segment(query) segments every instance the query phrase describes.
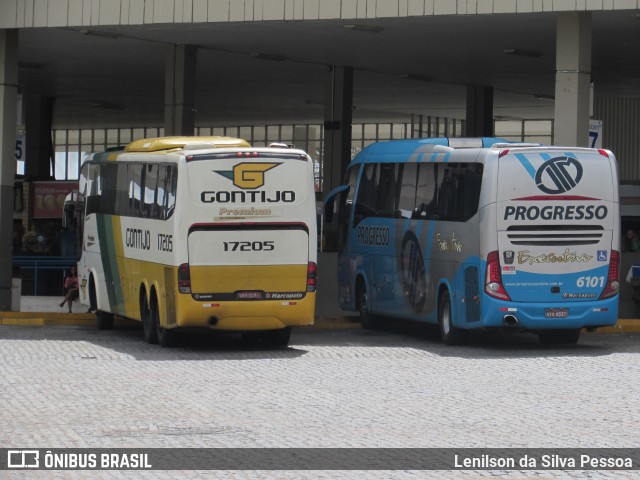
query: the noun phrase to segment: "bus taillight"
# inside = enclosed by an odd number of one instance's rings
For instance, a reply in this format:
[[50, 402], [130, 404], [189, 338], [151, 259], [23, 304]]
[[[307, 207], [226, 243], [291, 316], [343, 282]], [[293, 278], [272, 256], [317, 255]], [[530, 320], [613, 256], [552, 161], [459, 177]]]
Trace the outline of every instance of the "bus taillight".
[[317, 267], [317, 264], [314, 262], [308, 262], [307, 281], [307, 292], [315, 292], [316, 290]]
[[178, 267], [178, 289], [180, 293], [186, 294], [191, 293], [191, 286], [189, 265], [186, 262]]
[[498, 251], [491, 251], [487, 257], [485, 281], [485, 292], [492, 297], [504, 300], [511, 301], [511, 300], [502, 283], [501, 268]]
[[611, 297], [619, 293], [620, 284], [619, 283], [620, 254], [620, 253], [613, 249], [611, 252], [609, 266], [607, 281], [606, 285], [602, 293], [599, 298], [601, 300]]

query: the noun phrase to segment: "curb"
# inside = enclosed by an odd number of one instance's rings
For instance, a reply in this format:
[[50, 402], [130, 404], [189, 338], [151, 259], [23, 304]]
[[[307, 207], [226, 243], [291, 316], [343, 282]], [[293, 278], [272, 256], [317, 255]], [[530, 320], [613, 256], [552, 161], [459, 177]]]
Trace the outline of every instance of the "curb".
[[[39, 312], [0, 312], [0, 325], [35, 326], [54, 326], [58, 325], [75, 326], [94, 326], [96, 322], [95, 314], [85, 313], [73, 313], [69, 314], [63, 313]], [[347, 329], [352, 328], [357, 329], [361, 328], [359, 317], [355, 316], [327, 316], [317, 317], [313, 325], [298, 328], [325, 329]], [[593, 332], [587, 332], [593, 334], [611, 334], [640, 333], [640, 319], [619, 319], [615, 326], [599, 328]], [[139, 325], [138, 321], [115, 317], [114, 326], [126, 326]]]
[[[95, 326], [96, 322], [95, 314], [83, 313], [33, 312], [0, 312], [0, 325], [31, 326]], [[326, 329], [347, 328], [360, 328], [359, 316], [325, 316], [317, 317], [313, 325], [303, 326], [297, 328], [322, 328]], [[114, 321], [114, 326], [126, 326], [139, 325], [141, 322], [115, 316]]]

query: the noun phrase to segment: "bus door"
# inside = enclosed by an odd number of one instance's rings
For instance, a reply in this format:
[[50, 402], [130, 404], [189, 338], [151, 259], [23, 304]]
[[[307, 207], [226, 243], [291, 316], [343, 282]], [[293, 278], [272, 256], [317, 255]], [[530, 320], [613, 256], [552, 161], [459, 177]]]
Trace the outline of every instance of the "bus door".
[[360, 165], [353, 165], [347, 170], [346, 183], [334, 189], [328, 193], [324, 204], [323, 235], [323, 252], [330, 252], [337, 251], [338, 296], [339, 304], [343, 309], [350, 310], [355, 309], [354, 289], [355, 273], [355, 264], [346, 253], [351, 229], [354, 199], [356, 188], [357, 177], [360, 170]]
[[[604, 152], [583, 150], [565, 151], [558, 149], [519, 149], [510, 151], [499, 159], [497, 203], [498, 254], [505, 291], [512, 301], [553, 304], [562, 307], [578, 302], [594, 301], [611, 294], [608, 279], [609, 264], [618, 261], [617, 244], [614, 240], [618, 211], [615, 167]], [[569, 315], [567, 308], [546, 308], [543, 316], [563, 318]]]

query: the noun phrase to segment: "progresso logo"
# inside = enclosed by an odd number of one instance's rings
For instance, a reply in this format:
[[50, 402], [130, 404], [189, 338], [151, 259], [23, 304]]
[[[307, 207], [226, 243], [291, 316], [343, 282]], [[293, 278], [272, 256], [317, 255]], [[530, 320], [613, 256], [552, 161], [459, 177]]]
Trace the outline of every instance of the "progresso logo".
[[583, 166], [574, 158], [566, 156], [561, 156], [549, 160], [544, 163], [537, 170], [535, 176], [535, 181], [538, 188], [542, 191], [548, 194], [562, 194], [567, 192], [577, 186], [581, 179], [583, 174]]

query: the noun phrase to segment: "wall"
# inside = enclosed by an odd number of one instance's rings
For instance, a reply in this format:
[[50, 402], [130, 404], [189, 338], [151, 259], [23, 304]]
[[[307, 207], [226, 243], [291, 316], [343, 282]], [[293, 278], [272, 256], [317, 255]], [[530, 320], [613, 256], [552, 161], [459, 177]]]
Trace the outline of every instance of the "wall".
[[635, 98], [598, 98], [594, 100], [594, 119], [603, 120], [603, 147], [612, 150], [618, 162], [620, 183], [640, 182], [640, 97]]

